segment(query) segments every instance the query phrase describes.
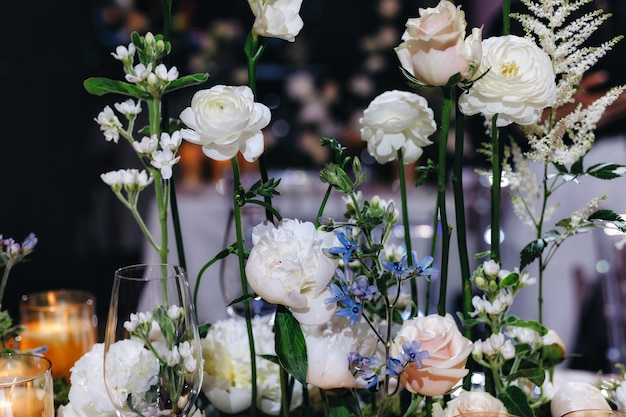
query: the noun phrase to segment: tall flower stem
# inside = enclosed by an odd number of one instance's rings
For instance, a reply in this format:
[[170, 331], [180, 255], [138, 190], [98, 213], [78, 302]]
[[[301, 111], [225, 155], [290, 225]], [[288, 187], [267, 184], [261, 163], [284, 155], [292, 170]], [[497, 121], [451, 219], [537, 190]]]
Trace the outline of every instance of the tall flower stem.
[[[403, 153], [400, 148], [397, 152], [397, 158], [401, 199], [401, 208], [404, 231], [404, 238], [407, 256], [407, 266], [411, 267], [413, 262], [412, 255], [412, 248], [411, 237], [410, 222], [408, 213], [408, 209], [406, 187], [406, 179], [404, 169], [404, 164]], [[411, 292], [413, 301], [417, 312], [419, 306], [417, 280], [412, 278], [411, 283]]]
[[442, 246], [440, 280], [440, 290], [438, 304], [438, 314], [443, 316], [446, 312], [446, 301], [450, 238], [450, 231], [447, 219], [446, 206], [446, 174], [447, 168], [446, 164], [447, 154], [447, 147], [449, 128], [451, 117], [452, 101], [450, 88], [445, 87], [441, 89], [443, 93], [442, 118], [440, 129], [440, 141], [438, 165], [437, 209], [442, 229]]
[[[464, 134], [464, 117], [462, 113], [457, 111], [455, 121], [455, 139], [454, 158], [452, 182], [455, 206], [455, 219], [457, 226], [457, 241], [459, 256], [462, 286], [462, 302], [464, 315], [464, 319], [468, 319], [469, 315], [472, 310], [472, 292], [470, 278], [471, 273], [470, 270], [467, 243], [465, 212], [465, 206], [463, 184]], [[464, 333], [466, 337], [471, 338], [471, 326], [464, 326]]]
[[502, 29], [502, 35], [505, 36], [510, 34], [510, 0], [503, 0], [502, 7], [502, 16], [503, 20]]
[[[238, 159], [236, 155], [231, 158], [231, 162], [233, 175], [233, 204], [235, 225], [236, 239], [237, 244], [236, 247], [239, 266], [242, 294], [248, 294], [248, 290], [247, 279], [245, 273], [245, 258], [243, 232], [241, 216], [241, 208], [242, 202], [240, 197], [242, 189]], [[244, 302], [244, 310], [250, 353], [251, 381], [251, 398], [250, 417], [256, 416], [257, 378], [256, 356], [251, 318], [250, 302], [247, 298]]]
[[[149, 168], [154, 176], [156, 198], [161, 236], [161, 242], [159, 246], [155, 248], [162, 264], [166, 264], [168, 259], [168, 235], [167, 220], [170, 192], [170, 180], [163, 180], [159, 170]], [[161, 129], [160, 123], [161, 117], [161, 100], [155, 98], [148, 101], [150, 124], [150, 133], [158, 137]]]
[[501, 261], [500, 250], [500, 217], [501, 177], [501, 172], [502, 168], [501, 161], [501, 154], [499, 132], [497, 125], [497, 114], [492, 117], [491, 135], [492, 155], [491, 208], [491, 234], [490, 236], [491, 254], [490, 258], [499, 263]]
[[[178, 264], [182, 267], [186, 269], [186, 262], [179, 215], [176, 193], [175, 181], [171, 181], [169, 195], [172, 221], [174, 234], [178, 257]], [[163, 11], [163, 36], [165, 41], [169, 41], [171, 32], [172, 11], [172, 0], [161, 0]], [[167, 96], [162, 97], [161, 122], [161, 131], [169, 131], [169, 108]], [[169, 68], [170, 55], [169, 54], [164, 57], [163, 63]]]
[[[248, 85], [256, 98], [257, 94], [256, 81], [256, 65], [262, 54], [265, 49], [265, 42], [261, 42], [261, 39], [255, 33], [250, 32], [246, 41], [245, 48], [247, 59], [248, 81]], [[261, 179], [264, 183], [268, 181], [268, 172], [265, 158], [265, 154], [261, 154], [258, 160]], [[270, 209], [266, 209], [266, 219], [273, 222], [273, 214]], [[272, 198], [268, 195], [263, 198], [268, 206], [272, 206]]]

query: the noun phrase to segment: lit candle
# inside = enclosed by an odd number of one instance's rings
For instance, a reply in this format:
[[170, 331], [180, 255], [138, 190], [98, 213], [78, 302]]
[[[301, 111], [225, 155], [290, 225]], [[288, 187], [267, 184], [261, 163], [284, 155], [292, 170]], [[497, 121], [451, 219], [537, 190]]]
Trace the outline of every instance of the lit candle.
[[52, 362], [52, 373], [54, 377], [70, 377], [70, 370], [76, 361], [92, 348], [97, 340], [97, 321], [94, 314], [94, 301], [92, 296], [84, 291], [76, 290], [56, 290], [24, 296], [20, 306], [21, 324], [26, 328], [21, 334], [20, 347], [21, 351], [34, 350], [45, 347], [42, 354]]
[[33, 350], [45, 346], [47, 350], [41, 353], [52, 361], [52, 372], [54, 377], [70, 376], [70, 369], [78, 359], [91, 349], [96, 340], [96, 335], [92, 322], [86, 319], [76, 318], [78, 319], [57, 320], [53, 317], [25, 323], [25, 329], [21, 335], [20, 350]]
[[0, 416], [5, 417], [54, 417], [54, 411], [53, 400], [45, 390], [36, 388], [31, 388], [15, 387], [11, 386], [6, 388], [0, 389]]
[[53, 382], [51, 372], [51, 362], [42, 356], [16, 353], [2, 353], [0, 357], [0, 417], [54, 417], [54, 397]]

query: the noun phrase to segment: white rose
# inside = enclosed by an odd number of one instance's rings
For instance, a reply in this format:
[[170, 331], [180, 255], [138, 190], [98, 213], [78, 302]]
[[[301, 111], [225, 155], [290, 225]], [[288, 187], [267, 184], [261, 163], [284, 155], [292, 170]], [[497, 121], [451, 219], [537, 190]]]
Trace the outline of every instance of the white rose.
[[256, 19], [252, 28], [253, 33], [262, 36], [283, 39], [293, 43], [297, 35], [303, 27], [303, 21], [299, 14], [302, 0], [247, 0]]
[[263, 153], [264, 145], [262, 129], [268, 125], [271, 117], [269, 108], [263, 104], [255, 102], [252, 90], [246, 86], [233, 87], [216, 84], [213, 88], [197, 91], [192, 98], [191, 105], [182, 111], [179, 118], [190, 128], [180, 130], [181, 137], [190, 142], [201, 145], [204, 153], [209, 157], [216, 160], [229, 160], [241, 151], [245, 159], [250, 162], [254, 161]]
[[487, 392], [477, 391], [463, 391], [459, 396], [448, 402], [445, 411], [447, 417], [451, 417], [461, 415], [468, 413], [480, 412], [485, 413], [508, 413], [507, 409], [501, 401]]
[[374, 99], [365, 110], [359, 121], [362, 140], [367, 142], [368, 152], [381, 164], [396, 160], [397, 150], [402, 150], [405, 165], [417, 161], [423, 152], [422, 148], [433, 143], [427, 138], [437, 130], [433, 112], [428, 106], [427, 100], [418, 94], [396, 90], [391, 90], [383, 93]]
[[279, 304], [290, 307], [293, 315], [301, 324], [316, 325], [324, 323], [331, 318], [336, 308], [336, 304], [326, 304], [325, 300], [333, 295], [327, 287], [337, 268], [339, 260], [331, 258], [323, 253], [323, 249], [339, 246], [335, 233], [318, 231], [312, 222], [301, 222], [297, 220], [285, 219], [277, 227], [266, 221], [254, 227], [252, 234], [253, 245], [245, 269], [249, 285], [255, 293], [270, 303]]
[[465, 35], [466, 23], [465, 14], [460, 7], [448, 0], [443, 0], [434, 8], [419, 9], [420, 18], [408, 18], [405, 31], [402, 37], [403, 42], [395, 50], [402, 67], [408, 72], [423, 83], [433, 86], [445, 86], [451, 77], [460, 73], [463, 79], [467, 80], [471, 79], [479, 64], [481, 56], [481, 46], [482, 30], [477, 28], [473, 29], [471, 35], [466, 40]]
[[370, 326], [362, 319], [351, 327], [348, 319], [334, 316], [332, 320], [320, 326], [301, 326], [306, 340], [307, 355], [308, 361], [307, 382], [322, 389], [349, 388], [363, 388], [367, 383], [350, 369], [348, 357], [351, 352], [357, 352], [363, 356], [371, 357], [375, 354], [377, 347], [377, 339]]
[[405, 320], [394, 339], [391, 348], [392, 357], [399, 357], [404, 343], [416, 341], [421, 343], [420, 350], [426, 351], [431, 355], [420, 362], [424, 365], [420, 369], [414, 362], [407, 366], [401, 376], [401, 382], [404, 387], [411, 392], [426, 396], [436, 396], [445, 394], [469, 372], [465, 367], [468, 357], [473, 350], [473, 343], [459, 331], [456, 323], [450, 314], [443, 316], [431, 314], [427, 316], [419, 316], [409, 320]]
[[551, 415], [555, 417], [559, 417], [569, 412], [580, 410], [593, 409], [603, 409], [610, 410], [611, 408], [601, 391], [596, 387], [588, 383], [578, 382], [568, 382], [555, 392], [552, 398], [550, 407]]
[[460, 95], [458, 104], [461, 112], [467, 115], [482, 114], [488, 119], [497, 114], [497, 126], [502, 127], [514, 123], [528, 125], [538, 121], [544, 109], [553, 105], [556, 97], [556, 83], [550, 57], [531, 40], [513, 35], [494, 37], [484, 40], [482, 44], [482, 59], [478, 74], [487, 74], [475, 81], [467, 93]]

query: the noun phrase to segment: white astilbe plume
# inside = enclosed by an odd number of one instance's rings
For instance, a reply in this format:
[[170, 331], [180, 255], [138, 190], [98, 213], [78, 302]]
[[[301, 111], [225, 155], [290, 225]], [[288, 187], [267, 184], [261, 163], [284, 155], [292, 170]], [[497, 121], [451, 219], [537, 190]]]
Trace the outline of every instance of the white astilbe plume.
[[[593, 0], [521, 0], [528, 9], [530, 14], [515, 13], [510, 16], [521, 23], [528, 37], [534, 39], [551, 58], [557, 82], [556, 101], [550, 116], [536, 123], [522, 128], [530, 145], [530, 151], [524, 154], [517, 147], [512, 147], [508, 156], [509, 161], [504, 166], [511, 180], [511, 195], [514, 211], [523, 223], [537, 229], [556, 210], [557, 206], [547, 204], [541, 217], [541, 209], [549, 196], [566, 182], [579, 182], [580, 175], [551, 173], [548, 167], [552, 164], [568, 167], [578, 161], [588, 153], [595, 140], [594, 131], [604, 112], [625, 90], [624, 86], [615, 87], [598, 99], [587, 105], [580, 104], [572, 106], [583, 75], [623, 37], [618, 36], [597, 46], [586, 45], [588, 40], [611, 15], [595, 9], [573, 18], [573, 13]], [[544, 167], [542, 178], [531, 166], [533, 161]], [[564, 112], [566, 104], [571, 110]]]
[[538, 2], [531, 0], [521, 0], [534, 15], [514, 13], [511, 17], [519, 21], [525, 29], [527, 36], [536, 38], [541, 48], [552, 57], [555, 74], [558, 80], [555, 108], [574, 101], [573, 96], [576, 91], [576, 87], [584, 74], [620, 40], [622, 36], [615, 37], [598, 46], [588, 47], [582, 47], [584, 43], [611, 15], [598, 10], [591, 11], [564, 25], [568, 17], [579, 8], [593, 0], [542, 0]]
[[[563, 165], [571, 165], [585, 155], [590, 150], [595, 138], [594, 131], [606, 108], [611, 104], [626, 90], [625, 85], [611, 89], [603, 96], [586, 107], [578, 105], [575, 110], [556, 122], [552, 130], [543, 138], [529, 137], [531, 145], [535, 151], [533, 158], [538, 161], [545, 161], [557, 163]], [[568, 140], [567, 144], [564, 139], [566, 136]]]

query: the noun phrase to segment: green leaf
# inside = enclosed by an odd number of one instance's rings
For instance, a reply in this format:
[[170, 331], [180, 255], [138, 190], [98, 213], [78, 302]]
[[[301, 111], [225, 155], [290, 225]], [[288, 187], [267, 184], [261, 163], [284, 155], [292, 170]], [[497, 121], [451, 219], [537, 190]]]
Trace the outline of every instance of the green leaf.
[[502, 393], [497, 397], [503, 402], [509, 413], [518, 417], [534, 417], [534, 413], [528, 402], [528, 398], [521, 388], [511, 385]]
[[542, 253], [545, 248], [545, 243], [543, 239], [538, 239], [531, 242], [525, 246], [522, 250], [520, 254], [520, 270], [523, 270], [526, 266], [530, 264], [536, 259], [540, 257]]
[[498, 287], [499, 288], [503, 288], [508, 286], [512, 286], [517, 284], [519, 280], [519, 274], [514, 272], [515, 273], [511, 273], [499, 282]]
[[569, 173], [567, 169], [564, 165], [556, 163], [553, 163], [554, 167], [562, 174], [567, 174]]
[[198, 327], [200, 338], [206, 338], [208, 332], [212, 326], [212, 324], [210, 323], [206, 323], [204, 324], [198, 326]]
[[163, 94], [168, 93], [172, 91], [184, 88], [195, 85], [201, 84], [207, 81], [209, 77], [208, 73], [200, 73], [184, 76], [172, 81], [168, 84], [164, 90]]
[[115, 93], [140, 99], [145, 100], [152, 98], [150, 94], [143, 89], [129, 83], [100, 77], [91, 77], [84, 81], [83, 85], [89, 93], [99, 96], [109, 93]]
[[278, 304], [275, 319], [275, 348], [281, 366], [297, 380], [306, 386], [306, 380], [308, 365], [307, 361], [306, 342], [298, 321], [293, 316], [289, 310], [284, 306]]
[[502, 324], [509, 326], [521, 327], [528, 328], [534, 330], [538, 332], [540, 336], [544, 336], [548, 333], [548, 329], [535, 320], [524, 320], [517, 317], [513, 315], [509, 315], [502, 320]]
[[584, 173], [583, 166], [583, 159], [581, 156], [581, 158], [577, 160], [574, 164], [572, 164], [571, 170], [571, 174], [578, 176]]
[[541, 386], [545, 381], [546, 373], [543, 368], [532, 368], [530, 369], [523, 369], [511, 374], [507, 378], [507, 380], [512, 381], [521, 378], [527, 379], [537, 386]]
[[616, 178], [621, 177], [624, 170], [626, 166], [618, 164], [612, 163], [600, 163], [591, 166], [586, 173], [596, 178], [609, 180]]
[[349, 417], [356, 416], [361, 417], [362, 414], [356, 392], [352, 390], [345, 392], [342, 390], [338, 390], [334, 392], [327, 391], [325, 396], [328, 409], [328, 417]]

